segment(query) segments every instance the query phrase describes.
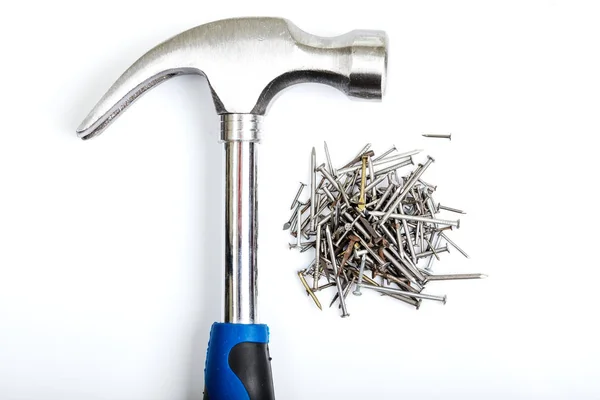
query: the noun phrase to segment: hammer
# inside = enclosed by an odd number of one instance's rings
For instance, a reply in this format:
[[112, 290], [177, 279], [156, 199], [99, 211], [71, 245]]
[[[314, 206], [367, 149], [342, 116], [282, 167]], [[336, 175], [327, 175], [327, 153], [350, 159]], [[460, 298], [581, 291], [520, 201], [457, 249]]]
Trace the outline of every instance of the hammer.
[[225, 195], [225, 267], [224, 322], [212, 324], [205, 368], [205, 384], [204, 399], [274, 399], [274, 394], [268, 345], [268, 326], [257, 322], [257, 153], [263, 118], [272, 99], [286, 87], [302, 82], [318, 82], [338, 88], [349, 96], [367, 99], [381, 99], [384, 91], [387, 65], [387, 37], [383, 31], [356, 30], [337, 37], [320, 37], [305, 32], [286, 19], [257, 17], [220, 20], [190, 29], [158, 45], [139, 58], [109, 89], [77, 129], [78, 136], [86, 140], [98, 135], [137, 99], [149, 90], [172, 77], [187, 74], [198, 74], [207, 78], [216, 110], [221, 119], [220, 138], [225, 147], [226, 190]]

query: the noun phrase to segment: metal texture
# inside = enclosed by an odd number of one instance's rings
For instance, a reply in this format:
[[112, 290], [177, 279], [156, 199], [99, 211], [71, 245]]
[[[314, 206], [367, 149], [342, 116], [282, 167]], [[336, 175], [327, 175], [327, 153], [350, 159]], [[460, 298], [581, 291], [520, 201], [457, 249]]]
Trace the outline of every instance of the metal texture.
[[[306, 33], [286, 19], [257, 17], [230, 19], [212, 22], [186, 31], [158, 45], [139, 58], [113, 85], [97, 104], [76, 130], [81, 139], [89, 139], [100, 134], [120, 115], [145, 93], [162, 82], [179, 75], [198, 74], [207, 78], [217, 113], [221, 115], [221, 138], [225, 146], [226, 189], [225, 301], [224, 322], [243, 323], [256, 323], [257, 277], [257, 149], [260, 138], [260, 123], [271, 101], [284, 89], [292, 85], [305, 82], [321, 83], [335, 87], [352, 97], [367, 99], [381, 99], [385, 87], [387, 63], [387, 37], [383, 31], [357, 30], [340, 36], [328, 38]], [[300, 219], [297, 224], [302, 227]]]
[[172, 77], [188, 74], [204, 75], [209, 82], [217, 113], [222, 114], [232, 113], [264, 115], [271, 100], [284, 88], [303, 82], [317, 82], [329, 85], [337, 88], [350, 96], [369, 99], [380, 99], [384, 91], [387, 59], [387, 37], [383, 31], [357, 30], [340, 36], [328, 38], [313, 35], [303, 31], [286, 19], [257, 17], [220, 20], [199, 26], [179, 34], [153, 48], [136, 61], [114, 84], [85, 119], [77, 130], [80, 137], [87, 139], [99, 134], [137, 99], [149, 90]]

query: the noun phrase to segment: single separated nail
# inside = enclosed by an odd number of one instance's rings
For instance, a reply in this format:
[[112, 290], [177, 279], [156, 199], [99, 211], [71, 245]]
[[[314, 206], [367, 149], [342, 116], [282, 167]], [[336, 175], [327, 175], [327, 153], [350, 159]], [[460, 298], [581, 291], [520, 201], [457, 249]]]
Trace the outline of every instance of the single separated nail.
[[438, 202], [437, 210], [439, 213], [439, 210], [444, 210], [456, 213], [462, 214], [466, 214], [467, 213], [463, 211], [455, 208], [444, 206], [439, 203]]
[[423, 137], [432, 138], [438, 138], [447, 139], [451, 140], [451, 134], [422, 134]]

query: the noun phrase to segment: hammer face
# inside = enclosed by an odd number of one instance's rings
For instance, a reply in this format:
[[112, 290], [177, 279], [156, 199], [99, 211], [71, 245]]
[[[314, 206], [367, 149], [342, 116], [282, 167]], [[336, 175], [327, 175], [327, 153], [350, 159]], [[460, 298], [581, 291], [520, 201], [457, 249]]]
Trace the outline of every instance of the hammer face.
[[387, 37], [383, 31], [354, 31], [338, 37], [326, 38], [306, 33], [287, 20], [278, 18], [239, 18], [218, 21], [199, 26], [182, 33], [156, 46], [136, 61], [114, 84], [77, 129], [78, 134], [83, 140], [98, 135], [139, 97], [150, 89], [172, 77], [185, 74], [201, 74], [208, 79], [217, 112], [222, 115], [230, 113], [264, 115], [271, 101], [282, 89], [298, 83], [309, 82], [323, 83], [337, 88], [350, 96], [369, 99], [380, 99], [384, 91], [387, 59]]

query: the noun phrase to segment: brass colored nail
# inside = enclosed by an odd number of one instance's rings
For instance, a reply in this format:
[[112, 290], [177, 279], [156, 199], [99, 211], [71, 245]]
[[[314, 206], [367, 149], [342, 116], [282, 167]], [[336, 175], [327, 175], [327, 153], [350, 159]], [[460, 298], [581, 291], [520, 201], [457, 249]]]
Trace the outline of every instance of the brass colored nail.
[[318, 299], [309, 286], [301, 271], [300, 272], [299, 270], [298, 275], [303, 285], [317, 306], [322, 311], [322, 307]]

